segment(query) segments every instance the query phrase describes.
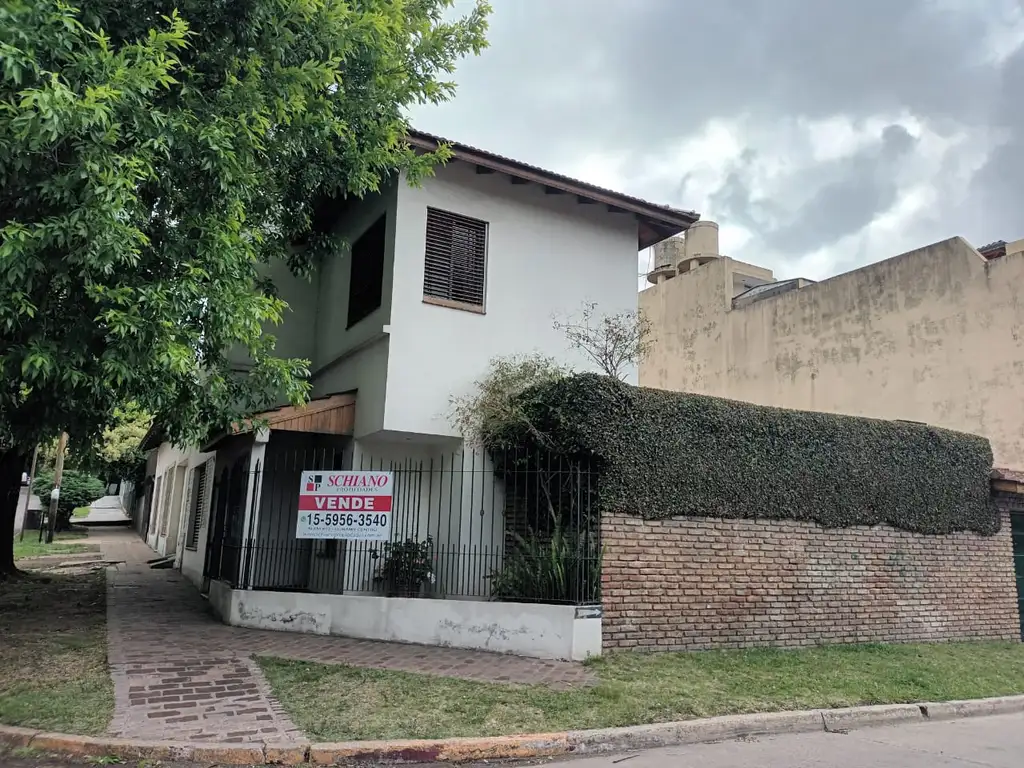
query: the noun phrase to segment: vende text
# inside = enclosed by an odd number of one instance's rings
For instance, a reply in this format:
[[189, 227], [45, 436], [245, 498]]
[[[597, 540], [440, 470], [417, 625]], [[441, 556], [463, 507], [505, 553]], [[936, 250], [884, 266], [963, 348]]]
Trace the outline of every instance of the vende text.
[[391, 496], [348, 496], [326, 495], [302, 495], [299, 499], [299, 509], [306, 511], [315, 510], [346, 511], [350, 510], [384, 512], [391, 512]]

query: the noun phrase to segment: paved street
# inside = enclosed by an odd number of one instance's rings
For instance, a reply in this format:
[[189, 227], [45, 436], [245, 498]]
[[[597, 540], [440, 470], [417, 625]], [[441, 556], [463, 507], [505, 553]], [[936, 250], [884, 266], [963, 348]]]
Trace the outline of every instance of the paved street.
[[548, 768], [1008, 768], [1020, 768], [1024, 763], [1024, 714], [1010, 715], [859, 730], [842, 733], [810, 733], [669, 748], [642, 753], [630, 753], [547, 763]]

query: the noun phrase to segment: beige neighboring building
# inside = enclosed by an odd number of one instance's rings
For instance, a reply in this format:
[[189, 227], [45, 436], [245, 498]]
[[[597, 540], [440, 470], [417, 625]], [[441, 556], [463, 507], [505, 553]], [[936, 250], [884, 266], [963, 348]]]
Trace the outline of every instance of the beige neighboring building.
[[958, 236], [820, 282], [798, 279], [775, 281], [771, 271], [718, 255], [718, 225], [704, 221], [695, 223], [684, 238], [673, 238], [655, 247], [655, 268], [647, 277], [653, 285], [640, 294], [640, 306], [653, 324], [655, 341], [652, 353], [640, 367], [640, 385], [720, 396], [767, 405], [920, 422], [985, 435], [991, 440], [997, 466], [1024, 468], [1024, 240], [996, 243], [977, 250]]

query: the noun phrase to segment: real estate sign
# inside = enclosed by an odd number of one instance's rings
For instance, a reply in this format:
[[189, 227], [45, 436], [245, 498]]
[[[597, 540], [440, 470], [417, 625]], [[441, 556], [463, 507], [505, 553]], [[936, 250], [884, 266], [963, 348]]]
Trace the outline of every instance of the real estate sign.
[[296, 539], [309, 539], [386, 540], [390, 539], [392, 521], [393, 477], [391, 472], [379, 471], [304, 471], [301, 480]]

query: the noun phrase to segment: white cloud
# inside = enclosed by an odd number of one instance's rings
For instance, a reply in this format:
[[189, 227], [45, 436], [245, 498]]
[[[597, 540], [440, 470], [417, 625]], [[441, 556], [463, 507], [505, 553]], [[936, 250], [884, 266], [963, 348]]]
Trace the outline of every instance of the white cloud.
[[[695, 210], [719, 222], [722, 252], [775, 270], [777, 275], [822, 278], [959, 233], [976, 243], [1024, 235], [1018, 212], [1024, 207], [1024, 189], [1008, 180], [1024, 137], [1023, 112], [1014, 101], [1024, 63], [1024, 6], [1017, 0], [867, 0], [855, 4], [793, 0], [557, 0], [492, 0], [491, 50], [459, 67], [460, 93], [452, 104], [415, 113], [419, 127], [650, 200]], [[647, 271], [649, 254], [639, 254], [638, 273]], [[467, 10], [473, 0], [456, 0], [456, 10]]]

